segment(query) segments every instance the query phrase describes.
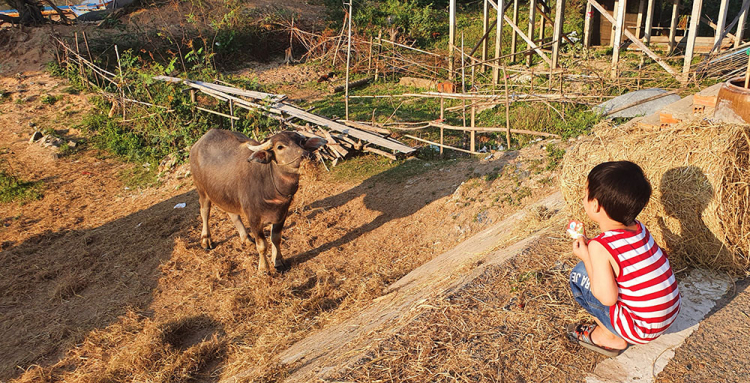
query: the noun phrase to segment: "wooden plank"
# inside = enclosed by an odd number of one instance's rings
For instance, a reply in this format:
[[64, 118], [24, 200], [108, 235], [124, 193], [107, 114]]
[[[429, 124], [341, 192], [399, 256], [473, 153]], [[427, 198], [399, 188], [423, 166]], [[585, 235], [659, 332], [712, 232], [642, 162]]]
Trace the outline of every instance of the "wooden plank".
[[689, 74], [694, 52], [695, 40], [698, 30], [698, 22], [700, 18], [703, 0], [693, 0], [693, 4], [688, 33], [688, 38], [683, 67], [683, 74]]
[[380, 155], [389, 158], [393, 160], [397, 160], [397, 157], [391, 153], [389, 153], [379, 149], [365, 146], [363, 149], [364, 151]]
[[350, 127], [323, 117], [312, 114], [285, 103], [277, 103], [274, 108], [297, 118], [325, 127], [380, 146], [406, 154], [412, 153], [415, 149], [406, 145], [387, 139], [375, 134]]
[[618, 78], [618, 69], [620, 53], [620, 49], [622, 44], [622, 35], [626, 25], [624, 25], [627, 6], [627, 0], [620, 0], [618, 6], [616, 15], [617, 15], [615, 24], [614, 47], [612, 58], [611, 71], [611, 78]]
[[737, 48], [742, 44], [744, 33], [745, 24], [747, 17], [748, 10], [743, 8], [740, 12], [739, 18], [739, 22], [737, 27], [736, 34], [734, 41], [734, 47]]
[[593, 26], [594, 16], [593, 12], [593, 8], [591, 4], [587, 2], [586, 7], [585, 19], [584, 28], [584, 39], [583, 43], [585, 48], [590, 48], [591, 44], [591, 37]]
[[[644, 39], [645, 43], [649, 45], [651, 37], [653, 21], [654, 5], [655, 0], [648, 0], [648, 8], [647, 10], [646, 21]], [[624, 0], [623, 3], [624, 5]]]
[[721, 0], [716, 29], [715, 32], [715, 36], [714, 43], [715, 45], [723, 38], [722, 35], [726, 27], [726, 23], [727, 11], [728, 0]]
[[557, 0], [556, 3], [555, 19], [555, 23], [553, 29], [553, 35], [552, 58], [551, 69], [556, 69], [559, 65], [559, 53], [562, 40], [564, 20], [565, 4], [566, 0]]
[[648, 0], [640, 0], [639, 4], [639, 8], [636, 23], [636, 31], [635, 36], [639, 38], [641, 37], [643, 18], [643, 16], [645, 12], [646, 4]]
[[236, 95], [247, 97], [260, 100], [267, 99], [279, 99], [285, 96], [262, 92], [244, 90], [228, 86], [225, 86], [213, 83], [209, 83], [200, 81], [195, 81], [173, 77], [167, 76], [154, 76], [153, 78], [157, 80], [179, 83], [183, 83], [187, 85], [195, 84], [196, 85], [220, 92]]
[[[528, 36], [534, 36], [534, 31], [535, 21], [536, 15], [535, 16], [536, 7], [536, 0], [529, 0], [529, 8], [528, 31]], [[526, 66], [529, 67], [532, 65], [533, 55], [529, 54], [528, 53], [526, 61]], [[532, 47], [527, 43], [528, 47]]]
[[669, 43], [668, 55], [672, 53], [675, 49], [676, 45], [675, 39], [676, 35], [677, 24], [679, 16], [679, 6], [680, 0], [672, 0], [672, 12], [670, 24], [669, 39]]
[[[676, 71], [657, 55], [647, 47], [628, 30], [624, 29], [623, 33], [640, 49], [648, 55], [652, 59], [669, 73], [675, 76], [678, 75]], [[613, 24], [615, 23], [614, 18], [595, 0], [588, 0], [591, 5]], [[695, 0], [698, 1], [703, 1], [701, 0]]]
[[389, 135], [391, 134], [391, 131], [360, 122], [356, 121], [346, 120], [337, 120], [337, 122], [340, 122], [358, 129], [380, 134]]

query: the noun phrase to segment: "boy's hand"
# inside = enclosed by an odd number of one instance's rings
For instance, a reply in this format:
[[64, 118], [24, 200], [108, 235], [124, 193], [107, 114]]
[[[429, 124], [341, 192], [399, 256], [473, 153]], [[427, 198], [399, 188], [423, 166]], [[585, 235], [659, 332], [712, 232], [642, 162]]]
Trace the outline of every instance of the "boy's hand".
[[585, 236], [583, 236], [576, 239], [573, 243], [573, 253], [576, 257], [585, 262], [589, 262], [590, 258], [588, 250], [587, 239]]

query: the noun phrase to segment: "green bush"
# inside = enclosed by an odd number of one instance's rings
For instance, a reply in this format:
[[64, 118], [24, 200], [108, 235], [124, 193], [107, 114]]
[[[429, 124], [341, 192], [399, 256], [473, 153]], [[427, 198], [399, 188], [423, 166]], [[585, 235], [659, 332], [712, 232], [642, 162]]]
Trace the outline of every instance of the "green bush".
[[436, 10], [432, 2], [413, 0], [394, 0], [376, 1], [370, 0], [359, 5], [354, 13], [353, 22], [360, 28], [364, 27], [373, 30], [373, 27], [398, 30], [400, 35], [416, 41], [422, 46], [432, 39], [434, 34], [442, 33], [447, 27], [447, 13]]
[[29, 182], [21, 180], [9, 170], [5, 169], [0, 169], [0, 202], [4, 203], [15, 202], [26, 202], [32, 200], [37, 200], [43, 197], [41, 191], [43, 184], [40, 182]]

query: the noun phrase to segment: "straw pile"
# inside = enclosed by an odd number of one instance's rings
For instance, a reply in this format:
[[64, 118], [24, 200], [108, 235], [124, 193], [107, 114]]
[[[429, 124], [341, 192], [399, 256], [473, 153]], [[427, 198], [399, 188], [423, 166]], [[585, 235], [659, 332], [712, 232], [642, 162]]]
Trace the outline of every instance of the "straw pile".
[[666, 250], [673, 267], [677, 270], [687, 267], [704, 267], [739, 273], [746, 273], [750, 265], [749, 204], [749, 169], [750, 127], [734, 125], [716, 125], [703, 121], [695, 121], [664, 130], [656, 131], [630, 130], [603, 125], [595, 128], [593, 136], [580, 140], [577, 145], [569, 150], [564, 159], [561, 180], [561, 190], [570, 210], [577, 219], [587, 218], [581, 204], [587, 175], [594, 166], [604, 161], [629, 160], [639, 164], [652, 184], [653, 192], [651, 200], [638, 218], [650, 231], [657, 243]]

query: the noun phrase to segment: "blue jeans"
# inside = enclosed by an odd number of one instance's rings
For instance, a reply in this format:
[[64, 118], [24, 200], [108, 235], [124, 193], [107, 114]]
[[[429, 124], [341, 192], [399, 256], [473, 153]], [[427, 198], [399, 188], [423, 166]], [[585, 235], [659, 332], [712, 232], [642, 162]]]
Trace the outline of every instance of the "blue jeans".
[[594, 296], [590, 290], [590, 280], [582, 260], [572, 270], [570, 276], [570, 286], [575, 300], [589, 313], [598, 319], [613, 334], [618, 335], [613, 326], [610, 316], [610, 307], [604, 305]]

